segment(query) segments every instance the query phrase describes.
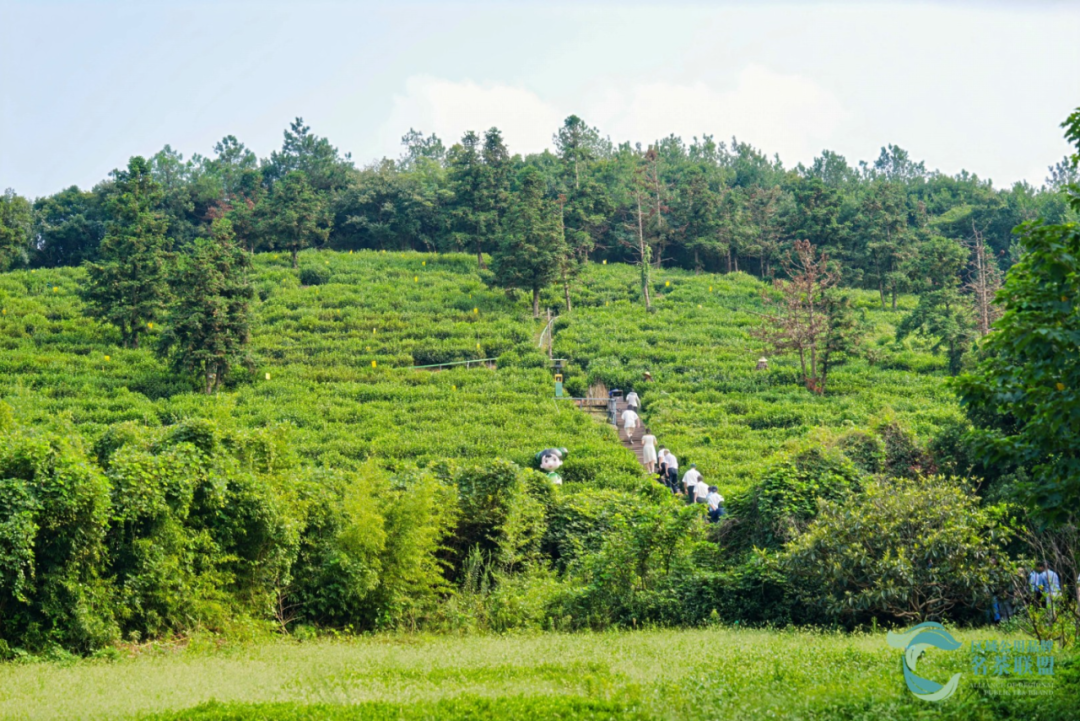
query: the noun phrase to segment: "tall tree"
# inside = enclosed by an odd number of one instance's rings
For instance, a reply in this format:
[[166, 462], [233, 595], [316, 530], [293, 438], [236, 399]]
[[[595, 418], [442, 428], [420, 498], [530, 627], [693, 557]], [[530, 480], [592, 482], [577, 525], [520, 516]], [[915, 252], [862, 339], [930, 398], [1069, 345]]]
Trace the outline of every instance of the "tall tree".
[[74, 185], [54, 195], [40, 198], [34, 203], [35, 235], [32, 263], [39, 266], [56, 266], [77, 265], [96, 256], [101, 241], [105, 234], [102, 203], [99, 194], [91, 192], [82, 192]]
[[248, 278], [250, 256], [235, 244], [229, 219], [221, 218], [213, 222], [211, 238], [197, 238], [190, 248], [180, 256], [173, 278], [175, 301], [169, 312], [167, 327], [158, 347], [158, 354], [171, 360], [173, 368], [178, 372], [194, 374], [199, 378], [205, 393], [212, 394], [226, 378], [231, 368], [250, 359], [246, 349], [250, 334], [250, 303], [254, 293]]
[[720, 208], [723, 195], [711, 186], [705, 169], [700, 166], [696, 166], [689, 169], [682, 181], [681, 187], [672, 205], [672, 214], [679, 238], [683, 247], [692, 252], [695, 272], [700, 272], [702, 268], [702, 257], [719, 257], [722, 243], [720, 227], [722, 220]]
[[451, 235], [459, 249], [471, 246], [475, 249], [479, 268], [484, 269], [483, 254], [486, 240], [483, 213], [480, 209], [483, 203], [485, 176], [479, 138], [475, 132], [467, 131], [461, 141], [449, 150], [447, 162], [449, 183], [453, 198], [450, 208]]
[[981, 337], [989, 333], [993, 322], [1000, 316], [1000, 307], [994, 304], [995, 295], [1002, 285], [1002, 272], [988, 247], [982, 234], [973, 224], [973, 235], [968, 245], [971, 255], [972, 275], [967, 287], [973, 295], [977, 320], [977, 328]]
[[882, 307], [886, 309], [886, 294], [891, 292], [893, 310], [896, 310], [898, 293], [904, 287], [907, 276], [904, 272], [904, 266], [909, 260], [914, 247], [913, 237], [909, 232], [905, 202], [901, 187], [895, 183], [875, 181], [869, 188], [863, 199], [857, 220], [857, 230], [863, 235], [865, 252], [862, 265], [865, 278], [877, 288]]
[[655, 252], [653, 256], [657, 268], [661, 268], [664, 260], [664, 250], [670, 234], [670, 228], [666, 215], [670, 209], [668, 205], [670, 189], [661, 171], [661, 156], [657, 146], [650, 146], [642, 157], [642, 163], [639, 168], [638, 183], [641, 188], [650, 198], [646, 210], [648, 220], [648, 225], [654, 239]]
[[433, 162], [442, 165], [446, 156], [446, 149], [441, 139], [433, 133], [429, 136], [425, 136], [417, 130], [412, 128], [400, 139], [406, 149], [398, 163], [401, 168], [407, 171], [411, 171], [424, 162]]
[[588, 125], [579, 116], [571, 115], [566, 118], [563, 125], [553, 136], [553, 141], [557, 153], [571, 173], [573, 190], [578, 191], [581, 187], [583, 178], [587, 175], [589, 165], [598, 158], [611, 152], [611, 142], [603, 139], [597, 129]]
[[221, 200], [228, 202], [240, 195], [250, 192], [250, 178], [254, 176], [258, 177], [258, 160], [255, 154], [233, 135], [227, 135], [214, 146], [215, 157], [208, 162], [209, 171], [218, 178], [221, 194]]
[[15, 265], [28, 263], [33, 221], [32, 206], [28, 200], [15, 194], [9, 187], [0, 197], [0, 272]]
[[330, 231], [330, 215], [325, 198], [313, 189], [302, 171], [293, 171], [277, 182], [261, 207], [260, 220], [261, 234], [266, 240], [266, 246], [272, 249], [287, 250], [290, 254], [293, 269], [298, 267], [298, 252], [306, 248], [316, 246], [326, 241]]
[[975, 320], [970, 300], [960, 293], [960, 272], [967, 260], [965, 249], [955, 241], [935, 236], [925, 243], [919, 255], [918, 278], [919, 302], [915, 309], [898, 324], [896, 333], [898, 341], [914, 333], [934, 340], [933, 352], [944, 351], [948, 361], [949, 372], [954, 376], [961, 371], [963, 357], [970, 348], [975, 336]]
[[142, 157], [131, 158], [126, 170], [113, 171], [114, 186], [106, 204], [110, 220], [98, 253], [99, 261], [86, 263], [87, 280], [82, 293], [90, 314], [117, 327], [126, 346], [137, 349], [142, 330], [159, 317], [170, 292], [165, 278], [167, 242], [165, 234], [167, 224], [160, 206], [163, 196], [161, 188], [153, 178], [150, 163]]
[[[960, 377], [955, 385], [961, 402], [978, 429], [973, 439], [985, 465], [1006, 464], [1026, 469], [1029, 480], [1018, 488], [1047, 521], [1075, 520], [1080, 497], [1080, 356], [1077, 352], [1077, 340], [1080, 336], [1080, 227], [1072, 223], [1050, 225], [1034, 221], [1016, 229], [1023, 237], [1024, 252], [1008, 273], [998, 297], [1005, 310], [990, 334], [982, 341], [975, 370]], [[1077, 149], [1070, 162], [1080, 167], [1080, 107], [1063, 124], [1066, 137]], [[1080, 185], [1067, 185], [1067, 202], [1080, 213]]]
[[762, 314], [763, 324], [752, 333], [774, 352], [781, 353], [792, 351], [798, 354], [804, 385], [817, 394], [826, 393], [828, 373], [838, 356], [848, 350], [856, 340], [857, 325], [851, 321], [847, 301], [829, 293], [838, 280], [838, 276], [828, 268], [828, 256], [818, 253], [808, 241], [798, 240], [782, 261], [785, 273], [790, 280], [775, 279], [772, 286], [780, 299], [766, 294], [765, 301], [776, 309]]
[[495, 126], [485, 132], [481, 154], [483, 165], [481, 188], [478, 209], [482, 217], [482, 226], [484, 234], [493, 238], [499, 236], [502, 220], [506, 213], [511, 193], [511, 176], [513, 171], [511, 157], [502, 138], [502, 134]]
[[751, 250], [758, 256], [760, 277], [764, 279], [772, 275], [770, 264], [780, 253], [780, 237], [781, 229], [779, 213], [782, 192], [779, 186], [753, 188], [748, 199], [749, 218], [753, 225], [754, 240]]
[[534, 318], [539, 317], [539, 293], [557, 277], [560, 256], [563, 251], [559, 226], [558, 210], [544, 196], [544, 180], [537, 168], [525, 167], [518, 177], [519, 189], [514, 202], [508, 210], [505, 225], [492, 259], [492, 269], [496, 283], [502, 287], [531, 291]]
[[334, 191], [345, 186], [353, 169], [350, 154], [341, 156], [337, 148], [330, 144], [328, 139], [313, 134], [310, 127], [305, 125], [302, 118], [297, 117], [285, 132], [282, 149], [271, 153], [270, 158], [262, 164], [263, 179], [271, 186], [294, 172], [303, 172], [312, 188], [320, 192]]

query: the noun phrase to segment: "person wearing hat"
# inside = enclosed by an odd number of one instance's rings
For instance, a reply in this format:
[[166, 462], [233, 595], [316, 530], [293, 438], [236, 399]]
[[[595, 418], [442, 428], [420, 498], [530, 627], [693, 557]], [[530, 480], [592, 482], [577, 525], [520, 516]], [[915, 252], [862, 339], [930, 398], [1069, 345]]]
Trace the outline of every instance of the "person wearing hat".
[[701, 480], [702, 476], [700, 472], [696, 468], [696, 464], [691, 464], [688, 470], [683, 476], [682, 480], [684, 491], [687, 495], [688, 500], [692, 500], [694, 496], [694, 487]]

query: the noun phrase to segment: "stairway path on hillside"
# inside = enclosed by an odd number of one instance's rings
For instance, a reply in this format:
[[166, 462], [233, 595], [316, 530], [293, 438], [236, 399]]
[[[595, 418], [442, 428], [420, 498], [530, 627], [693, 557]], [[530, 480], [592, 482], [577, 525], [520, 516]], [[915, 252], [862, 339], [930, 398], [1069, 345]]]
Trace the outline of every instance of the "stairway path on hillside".
[[[617, 426], [617, 432], [620, 442], [628, 449], [632, 451], [644, 469], [645, 465], [641, 438], [644, 434], [644, 427], [640, 425], [635, 431], [636, 439], [630, 440], [622, 428]], [[610, 422], [607, 407], [589, 406], [588, 411], [593, 417], [606, 424]], [[616, 417], [621, 419], [621, 414], [628, 407], [625, 399], [617, 399], [616, 404]]]

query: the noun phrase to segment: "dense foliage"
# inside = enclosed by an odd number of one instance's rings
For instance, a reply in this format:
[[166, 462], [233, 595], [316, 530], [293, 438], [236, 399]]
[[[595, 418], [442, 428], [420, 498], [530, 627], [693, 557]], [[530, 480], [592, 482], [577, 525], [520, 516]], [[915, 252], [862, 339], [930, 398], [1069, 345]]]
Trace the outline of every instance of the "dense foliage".
[[978, 608], [988, 589], [1004, 589], [1011, 581], [1012, 572], [994, 559], [1009, 538], [1008, 529], [1000, 528], [992, 513], [979, 507], [978, 499], [954, 479], [934, 477], [872, 481], [858, 495], [843, 503], [825, 500], [806, 532], [788, 546], [784, 559], [796, 580], [797, 594], [808, 603], [822, 605], [832, 616], [862, 617], [883, 611], [899, 620], [916, 620], [955, 614], [959, 607]]
[[[887, 145], [876, 160], [852, 166], [844, 157], [826, 150], [808, 166], [788, 167], [743, 142], [669, 136], [648, 147], [613, 142], [577, 116], [569, 116], [553, 137], [553, 150], [526, 156], [512, 155], [497, 127], [480, 134], [470, 131], [448, 148], [441, 139], [412, 131], [403, 138], [403, 156], [360, 168], [298, 118], [284, 133], [282, 148], [261, 161], [232, 135], [215, 145], [213, 157], [184, 157], [168, 146], [144, 163], [163, 191], [154, 209], [163, 214], [170, 243], [178, 248], [207, 235], [212, 219], [227, 213], [244, 248], [295, 252], [306, 247], [473, 252], [483, 267], [483, 253], [522, 245], [524, 223], [558, 239], [541, 243], [532, 278], [570, 283], [582, 259], [636, 262], [648, 283], [648, 265], [728, 272], [744, 270], [763, 278], [782, 272], [781, 259], [796, 240], [806, 240], [828, 254], [844, 285], [875, 290], [883, 307], [896, 307], [900, 294], [920, 286], [928, 241], [942, 237], [972, 256], [957, 273], [965, 283], [989, 265], [1005, 269], [1019, 256], [1009, 231], [1018, 223], [1040, 217], [1054, 223], [1077, 219], [1058, 191], [1077, 177], [1068, 160], [1053, 166], [1042, 189], [1022, 183], [1001, 190], [967, 171], [951, 177], [928, 169], [900, 147]], [[115, 196], [125, 193], [122, 170], [87, 193], [73, 187], [31, 203], [9, 191], [0, 207], [0, 268], [66, 265], [98, 259], [105, 226], [116, 221]]]
[[[0, 391], [6, 410], [3, 534], [5, 649], [61, 645], [85, 651], [114, 638], [145, 638], [200, 628], [227, 629], [247, 618], [295, 633], [310, 626], [367, 629], [395, 626], [455, 629], [567, 628], [699, 623], [708, 617], [762, 624], [828, 621], [822, 608], [802, 603], [784, 567], [753, 555], [755, 545], [774, 555], [812, 526], [820, 497], [843, 503], [877, 477], [913, 476], [934, 468], [921, 439], [961, 418], [943, 382], [945, 360], [927, 353], [928, 340], [896, 340], [894, 317], [870, 292], [850, 291], [852, 310], [865, 324], [866, 343], [831, 371], [828, 395], [808, 393], [795, 356], [774, 357], [767, 371], [755, 371], [759, 351], [751, 334], [766, 285], [744, 274], [715, 276], [668, 269], [652, 277], [653, 311], [642, 308], [639, 270], [620, 264], [584, 266], [572, 311], [555, 323], [555, 352], [570, 359], [565, 388], [581, 396], [596, 382], [640, 391], [645, 419], [686, 464], [693, 462], [729, 497], [730, 521], [710, 528], [699, 506], [685, 506], [647, 478], [610, 429], [564, 402], [553, 401], [550, 369], [535, 344], [543, 322], [531, 320], [531, 300], [489, 290], [470, 255], [318, 251], [300, 251], [295, 271], [289, 255], [257, 254], [251, 273], [251, 368], [239, 366], [214, 395], [205, 395], [205, 378], [176, 373], [148, 348], [125, 348], [115, 327], [88, 323], [75, 289], [84, 279], [83, 269], [17, 271], [0, 277]], [[224, 238], [195, 241], [176, 266], [195, 291], [179, 308], [213, 308]], [[529, 468], [537, 449], [571, 447], [560, 489]], [[498, 368], [415, 370], [409, 366], [498, 357]], [[181, 312], [178, 322], [144, 331], [162, 341], [197, 319]], [[61, 483], [77, 497], [78, 513], [53, 505]], [[66, 535], [78, 541], [56, 551], [42, 540]], [[548, 288], [540, 300], [558, 306], [565, 289]], [[901, 295], [898, 307], [912, 308], [916, 299]]]
[[[973, 445], [980, 460], [988, 466], [999, 465], [1020, 478], [1020, 495], [1040, 508], [1044, 516], [1057, 523], [1076, 523], [1080, 486], [1080, 394], [1080, 297], [1080, 227], [1077, 223], [1051, 224], [1042, 221], [1023, 224], [1016, 229], [1025, 251], [1011, 271], [997, 298], [1003, 312], [994, 329], [981, 346], [977, 368], [958, 380], [959, 394], [973, 420], [980, 428]], [[1071, 165], [1075, 169], [1080, 163], [1080, 109], [1065, 122], [1066, 136], [1078, 146]], [[1066, 197], [1074, 210], [1080, 212], [1080, 184], [1071, 184]]]

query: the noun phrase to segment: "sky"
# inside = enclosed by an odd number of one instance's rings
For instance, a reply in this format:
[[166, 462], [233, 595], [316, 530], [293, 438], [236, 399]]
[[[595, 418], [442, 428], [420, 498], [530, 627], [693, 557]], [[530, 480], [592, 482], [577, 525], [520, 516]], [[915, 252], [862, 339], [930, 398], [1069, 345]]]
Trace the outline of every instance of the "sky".
[[466, 131], [500, 127], [512, 153], [542, 152], [567, 114], [577, 114], [614, 141], [650, 142], [673, 133], [683, 137], [739, 138], [792, 166], [830, 149], [854, 162], [874, 159], [885, 144], [899, 145], [931, 168], [951, 175], [965, 169], [1003, 188], [1022, 180], [1041, 186], [1052, 163], [1070, 151], [1059, 125], [1080, 100], [1080, 2], [767, 2], [657, 3], [635, 2], [294, 2], [72, 2], [0, 0], [0, 186], [34, 198], [71, 186], [90, 188], [133, 155], [151, 155], [167, 144], [186, 155], [212, 155], [215, 142], [232, 133], [263, 158], [281, 145], [282, 132], [297, 115], [360, 165], [401, 154], [400, 138], [411, 128], [454, 142]]

